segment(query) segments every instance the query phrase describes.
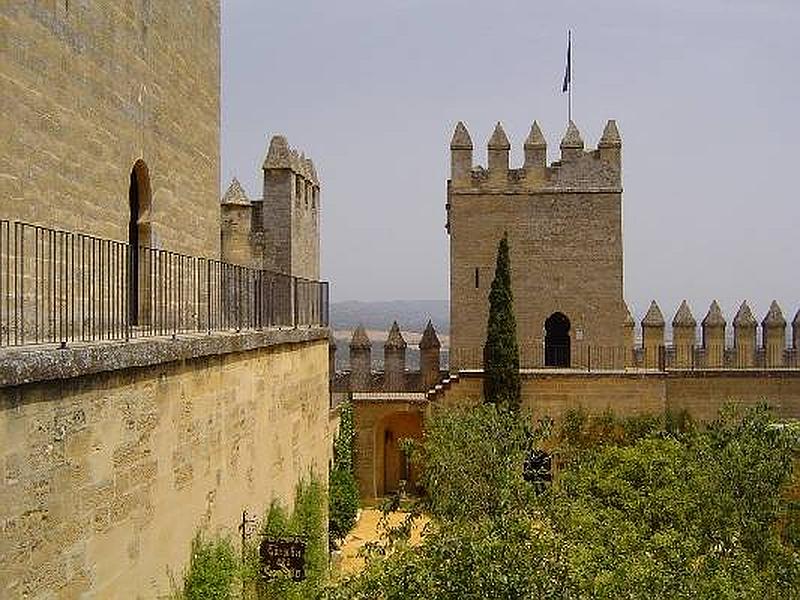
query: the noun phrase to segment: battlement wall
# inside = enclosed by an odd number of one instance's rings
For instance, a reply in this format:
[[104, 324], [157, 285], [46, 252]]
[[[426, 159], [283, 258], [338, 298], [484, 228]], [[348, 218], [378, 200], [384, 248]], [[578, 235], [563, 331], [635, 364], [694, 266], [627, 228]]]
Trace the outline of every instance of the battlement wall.
[[524, 144], [525, 163], [519, 168], [510, 168], [509, 163], [510, 143], [500, 122], [487, 144], [488, 166], [473, 165], [473, 148], [472, 141], [464, 124], [459, 122], [451, 144], [452, 171], [449, 185], [451, 191], [467, 194], [499, 193], [508, 194], [532, 192], [538, 193], [587, 192], [621, 192], [621, 140], [615, 121], [611, 120], [607, 124], [604, 132], [595, 149], [585, 150], [583, 140], [575, 124], [571, 122], [560, 144], [561, 153], [560, 159], [547, 165], [547, 143], [538, 125], [535, 121]]
[[[790, 325], [777, 302], [773, 301], [764, 317], [759, 322], [746, 301], [742, 302], [729, 326], [716, 300], [712, 302], [699, 326], [687, 302], [683, 300], [671, 321], [671, 341], [666, 338], [666, 322], [657, 303], [652, 301], [647, 313], [640, 323], [641, 344], [633, 353], [633, 365], [652, 366], [652, 360], [658, 360], [664, 368], [800, 368], [800, 309], [796, 313]], [[634, 321], [629, 313], [625, 323], [626, 337], [632, 347], [637, 338]]]

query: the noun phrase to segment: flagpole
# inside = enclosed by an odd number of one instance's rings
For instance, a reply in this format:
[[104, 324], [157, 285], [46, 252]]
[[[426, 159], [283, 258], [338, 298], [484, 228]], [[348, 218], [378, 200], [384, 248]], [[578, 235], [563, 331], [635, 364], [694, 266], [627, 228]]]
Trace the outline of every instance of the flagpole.
[[568, 123], [572, 122], [572, 87], [573, 89], [572, 64], [573, 60], [572, 60], [571, 37], [571, 30], [568, 30], [568, 45], [570, 56], [570, 62], [569, 67], [570, 71], [568, 93]]

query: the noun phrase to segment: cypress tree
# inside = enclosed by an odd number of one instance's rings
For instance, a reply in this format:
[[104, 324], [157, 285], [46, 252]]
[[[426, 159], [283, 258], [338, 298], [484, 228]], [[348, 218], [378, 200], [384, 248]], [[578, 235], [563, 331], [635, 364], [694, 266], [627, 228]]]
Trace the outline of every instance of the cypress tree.
[[484, 381], [484, 401], [517, 410], [520, 405], [520, 395], [519, 352], [516, 337], [516, 325], [514, 316], [508, 239], [506, 232], [499, 243], [495, 274], [489, 297], [490, 302], [486, 341], [483, 353]]

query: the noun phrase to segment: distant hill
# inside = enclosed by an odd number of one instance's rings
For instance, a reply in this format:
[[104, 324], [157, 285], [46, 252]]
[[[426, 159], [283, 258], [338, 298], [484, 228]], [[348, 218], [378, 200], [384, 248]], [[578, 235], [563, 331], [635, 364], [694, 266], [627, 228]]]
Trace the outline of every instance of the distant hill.
[[449, 304], [447, 300], [397, 300], [372, 302], [354, 301], [335, 302], [331, 304], [330, 313], [331, 325], [334, 330], [352, 330], [362, 323], [366, 329], [384, 331], [389, 329], [393, 320], [397, 320], [400, 328], [404, 331], [422, 332], [430, 318], [439, 334], [449, 334]]

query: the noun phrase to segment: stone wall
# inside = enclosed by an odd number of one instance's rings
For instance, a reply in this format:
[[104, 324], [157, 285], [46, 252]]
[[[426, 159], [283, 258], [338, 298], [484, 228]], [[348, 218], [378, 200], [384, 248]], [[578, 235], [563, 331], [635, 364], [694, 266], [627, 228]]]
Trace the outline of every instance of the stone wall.
[[[609, 408], [619, 415], [650, 413], [658, 414], [667, 409], [674, 411], [685, 409], [697, 420], [712, 420], [727, 401], [750, 405], [763, 401], [773, 407], [777, 415], [783, 418], [800, 419], [800, 370], [766, 371], [716, 370], [711, 371], [633, 372], [605, 372], [591, 373], [571, 371], [542, 371], [522, 373], [522, 404], [536, 417], [547, 415], [557, 419], [565, 410], [581, 406], [592, 414], [599, 414]], [[482, 372], [461, 372], [458, 378], [442, 388], [430, 401], [431, 406], [464, 406], [480, 402], [482, 397]]]
[[168, 568], [179, 578], [188, 561], [191, 540], [198, 528], [230, 534], [235, 541], [242, 510], [261, 515], [274, 497], [291, 504], [297, 479], [313, 469], [326, 481], [330, 453], [327, 331], [305, 342], [281, 343], [275, 331], [270, 346], [180, 359], [155, 365], [98, 372], [62, 380], [16, 385], [0, 389], [0, 527], [0, 597], [75, 597], [82, 593], [101, 598], [152, 598], [168, 592]]
[[751, 405], [761, 402], [766, 402], [771, 406], [777, 415], [783, 418], [800, 419], [800, 370], [771, 370], [757, 371], [727, 370], [723, 371], [703, 371], [670, 373], [666, 380], [667, 406], [670, 410], [677, 411], [685, 409], [696, 419], [705, 420], [713, 419], [726, 401], [731, 401], [746, 405]]
[[3, 107], [0, 122], [0, 216], [122, 241], [128, 238], [130, 176], [135, 163], [144, 161], [149, 181], [151, 209], [140, 214], [140, 223], [151, 239], [139, 241], [187, 254], [219, 257], [219, 203], [220, 57], [219, 34], [219, 0], [156, 1], [52, 2], [17, 0], [0, 4], [0, 103]]

